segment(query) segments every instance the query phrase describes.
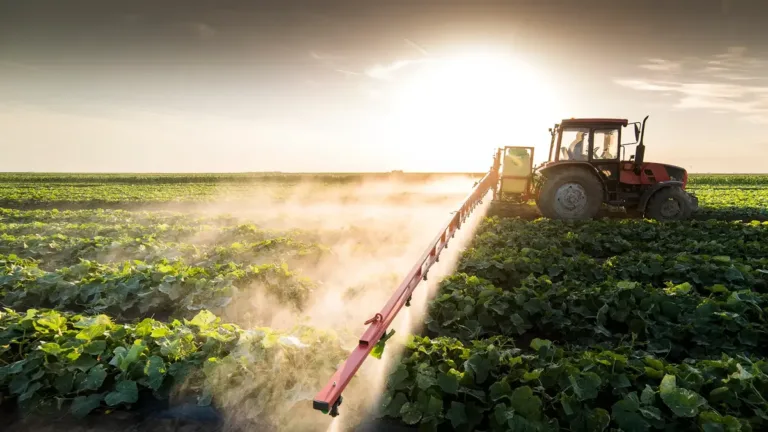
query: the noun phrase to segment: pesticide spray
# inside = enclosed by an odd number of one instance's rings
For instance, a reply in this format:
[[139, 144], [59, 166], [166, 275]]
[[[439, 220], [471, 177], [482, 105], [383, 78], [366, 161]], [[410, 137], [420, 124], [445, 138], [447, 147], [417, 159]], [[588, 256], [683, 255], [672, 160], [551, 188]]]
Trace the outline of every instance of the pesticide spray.
[[[260, 285], [239, 286], [241, 293], [237, 302], [223, 311], [225, 321], [234, 322], [259, 334], [270, 329], [288, 334], [275, 342], [287, 346], [266, 358], [266, 350], [243, 350], [242, 364], [217, 365], [213, 373], [224, 383], [221, 393], [214, 396], [214, 401], [225, 420], [224, 430], [335, 431], [356, 430], [374, 415], [390, 369], [398, 359], [408, 334], [419, 331], [428, 302], [442, 277], [452, 272], [462, 249], [466, 246], [488, 206], [484, 204], [475, 209], [440, 256], [440, 262], [431, 269], [429, 280], [416, 287], [409, 308], [403, 308], [390, 327], [397, 333], [387, 343], [383, 358], [367, 360], [345, 390], [342, 416], [333, 419], [312, 409], [312, 398], [339, 365], [331, 361], [334, 356], [340, 359], [353, 348], [366, 327], [363, 322], [381, 309], [429, 242], [472, 188], [473, 178], [453, 176], [424, 183], [393, 181], [375, 181], [354, 185], [331, 186], [308, 183], [285, 188], [280, 185], [268, 186], [234, 202], [224, 194], [215, 204], [201, 205], [193, 210], [201, 214], [227, 214], [224, 224], [235, 220], [267, 230], [284, 231], [299, 229], [330, 248], [331, 254], [318, 262], [303, 263], [298, 272], [318, 283], [300, 312], [269, 296]], [[220, 243], [230, 240], [211, 237], [215, 230], [191, 234], [186, 241], [193, 243]], [[314, 330], [296, 332], [299, 327]]]

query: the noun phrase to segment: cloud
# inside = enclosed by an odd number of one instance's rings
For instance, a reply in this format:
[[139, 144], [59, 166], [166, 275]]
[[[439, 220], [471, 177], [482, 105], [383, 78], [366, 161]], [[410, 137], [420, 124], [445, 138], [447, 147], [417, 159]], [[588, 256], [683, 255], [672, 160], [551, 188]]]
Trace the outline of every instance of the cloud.
[[425, 56], [430, 56], [429, 52], [420, 45], [411, 40], [406, 38], [407, 39], [404, 39], [405, 43], [412, 48], [413, 48], [418, 51]]
[[309, 53], [310, 57], [329, 69], [335, 72], [342, 74], [346, 78], [350, 78], [362, 75], [362, 73], [340, 65], [346, 58], [345, 56], [312, 50]]
[[391, 79], [395, 72], [396, 72], [407, 67], [427, 61], [426, 59], [417, 59], [415, 60], [404, 60], [396, 61], [387, 65], [377, 65], [365, 71], [366, 75], [374, 79], [387, 80]]
[[676, 99], [672, 106], [679, 109], [702, 109], [714, 112], [735, 114], [748, 121], [759, 123], [768, 123], [768, 79], [763, 72], [768, 68], [768, 60], [749, 55], [745, 47], [731, 47], [726, 52], [705, 58], [667, 59], [650, 59], [639, 68], [653, 72], [652, 76], [640, 78], [618, 78], [614, 80], [616, 84], [638, 91], [657, 92]]
[[343, 69], [334, 69], [334, 71], [338, 72], [348, 77], [362, 75], [358, 72], [356, 72]]
[[315, 51], [310, 51], [310, 55], [313, 59], [324, 62], [331, 62], [344, 59], [344, 57], [339, 55], [335, 55], [327, 53]]
[[661, 59], [648, 59], [649, 64], [642, 65], [639, 67], [646, 69], [654, 71], [668, 72], [672, 72], [679, 71], [682, 65], [678, 62], [672, 62], [667, 60]]
[[410, 39], [404, 39], [405, 44], [419, 52], [423, 57], [415, 59], [398, 60], [388, 64], [377, 64], [368, 68], [360, 67], [360, 65], [350, 66], [354, 61], [346, 56], [323, 51], [313, 50], [309, 51], [309, 56], [314, 60], [331, 70], [341, 74], [348, 78], [360, 76], [370, 78], [379, 81], [386, 81], [392, 79], [397, 72], [401, 70], [414, 65], [432, 60], [428, 51]]

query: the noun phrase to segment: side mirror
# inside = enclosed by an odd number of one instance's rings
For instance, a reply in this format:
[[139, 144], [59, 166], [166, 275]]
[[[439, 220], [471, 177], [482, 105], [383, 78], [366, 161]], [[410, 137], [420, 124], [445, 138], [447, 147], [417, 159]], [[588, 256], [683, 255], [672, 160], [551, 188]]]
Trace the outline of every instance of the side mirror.
[[640, 136], [640, 127], [638, 124], [634, 124], [634, 128], [636, 140], [636, 142], [639, 142]]

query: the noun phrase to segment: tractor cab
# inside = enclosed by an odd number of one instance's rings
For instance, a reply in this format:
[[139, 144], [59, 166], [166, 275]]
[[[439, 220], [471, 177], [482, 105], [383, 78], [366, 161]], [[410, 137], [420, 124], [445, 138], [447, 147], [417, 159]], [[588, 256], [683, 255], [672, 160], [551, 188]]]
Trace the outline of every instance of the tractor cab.
[[[625, 128], [631, 124], [625, 119], [566, 119], [549, 130], [552, 135], [549, 158], [546, 168], [550, 169], [555, 165], [582, 163], [591, 165], [604, 184], [607, 194], [606, 201], [617, 201], [620, 190], [621, 170], [629, 165], [620, 163], [627, 161], [626, 150], [627, 146], [638, 144], [641, 138], [641, 128], [639, 123], [633, 123], [634, 129], [634, 141], [626, 137]], [[629, 164], [634, 166], [634, 159], [642, 159], [642, 155], [631, 155]], [[645, 151], [638, 147], [640, 153]]]

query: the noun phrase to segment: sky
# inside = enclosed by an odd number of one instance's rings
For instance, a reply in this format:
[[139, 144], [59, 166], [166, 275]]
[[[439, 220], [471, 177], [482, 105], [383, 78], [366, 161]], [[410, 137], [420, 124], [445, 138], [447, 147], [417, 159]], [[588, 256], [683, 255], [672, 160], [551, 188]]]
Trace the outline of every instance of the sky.
[[0, 0], [0, 171], [171, 172], [276, 171], [328, 172], [403, 171], [486, 171], [495, 148], [507, 145], [535, 146], [541, 161], [549, 146], [548, 126], [569, 117], [615, 117], [638, 121], [649, 114], [646, 159], [680, 165], [693, 172], [768, 172], [768, 26], [768, 4], [762, 0], [558, 0], [226, 1], [169, 0], [89, 1]]

